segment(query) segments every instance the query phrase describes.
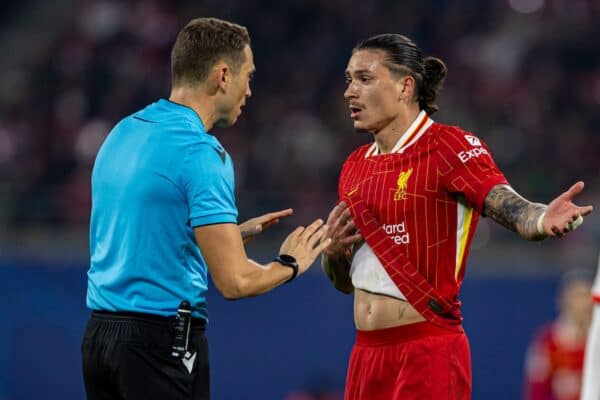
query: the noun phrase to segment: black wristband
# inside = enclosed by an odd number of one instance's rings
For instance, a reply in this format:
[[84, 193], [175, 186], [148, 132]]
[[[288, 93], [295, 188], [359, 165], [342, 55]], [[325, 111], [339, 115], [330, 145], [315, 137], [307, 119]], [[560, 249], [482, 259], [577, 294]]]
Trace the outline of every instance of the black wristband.
[[281, 264], [284, 266], [292, 268], [293, 271], [292, 276], [284, 283], [288, 283], [290, 282], [297, 276], [298, 272], [298, 265], [295, 258], [289, 255], [285, 254], [280, 254], [280, 255], [276, 257], [273, 261]]

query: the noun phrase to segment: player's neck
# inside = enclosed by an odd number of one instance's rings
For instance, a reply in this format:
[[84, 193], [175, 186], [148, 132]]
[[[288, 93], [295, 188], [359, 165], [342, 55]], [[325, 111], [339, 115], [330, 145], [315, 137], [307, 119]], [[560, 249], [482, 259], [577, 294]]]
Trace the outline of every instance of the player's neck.
[[206, 131], [210, 131], [215, 123], [216, 121], [216, 108], [214, 103], [209, 96], [204, 96], [200, 90], [194, 90], [188, 87], [172, 88], [169, 98], [170, 101], [192, 108], [199, 116], [203, 124]]
[[379, 154], [390, 153], [400, 138], [407, 130], [416, 119], [418, 116], [420, 111], [418, 105], [403, 108], [401, 112], [382, 129], [373, 134], [379, 150]]

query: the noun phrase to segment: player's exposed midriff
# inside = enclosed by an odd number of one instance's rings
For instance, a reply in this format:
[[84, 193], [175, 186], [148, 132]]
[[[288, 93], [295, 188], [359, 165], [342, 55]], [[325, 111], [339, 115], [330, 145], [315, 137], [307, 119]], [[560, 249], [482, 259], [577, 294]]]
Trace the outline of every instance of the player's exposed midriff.
[[358, 330], [373, 330], [389, 328], [425, 321], [425, 318], [414, 308], [407, 302], [388, 296], [372, 293], [359, 289], [355, 289], [354, 312], [355, 325]]

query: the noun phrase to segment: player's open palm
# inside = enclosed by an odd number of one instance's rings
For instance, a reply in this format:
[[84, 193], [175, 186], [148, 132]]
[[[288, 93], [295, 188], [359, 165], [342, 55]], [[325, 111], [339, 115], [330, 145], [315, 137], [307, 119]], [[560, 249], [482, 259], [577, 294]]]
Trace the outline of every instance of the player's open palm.
[[317, 256], [331, 243], [331, 239], [324, 239], [327, 233], [328, 228], [321, 219], [317, 219], [313, 223], [306, 227], [298, 227], [285, 239], [280, 249], [280, 254], [286, 254], [295, 258], [298, 265], [298, 274], [304, 273], [314, 262]]
[[575, 184], [568, 190], [550, 202], [546, 210], [544, 217], [542, 221], [543, 225], [543, 229], [547, 235], [560, 237], [572, 230], [576, 229], [583, 221], [583, 217], [591, 213], [594, 207], [590, 206], [580, 207], [571, 202], [584, 188], [584, 183], [580, 181]]

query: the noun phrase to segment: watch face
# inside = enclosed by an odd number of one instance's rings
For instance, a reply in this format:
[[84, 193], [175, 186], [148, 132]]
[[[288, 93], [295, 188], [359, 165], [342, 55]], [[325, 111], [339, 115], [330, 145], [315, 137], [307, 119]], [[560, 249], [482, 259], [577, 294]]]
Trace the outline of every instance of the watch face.
[[282, 260], [289, 263], [296, 263], [296, 259], [293, 257], [286, 254], [281, 254], [283, 255], [280, 255], [281, 260]]

